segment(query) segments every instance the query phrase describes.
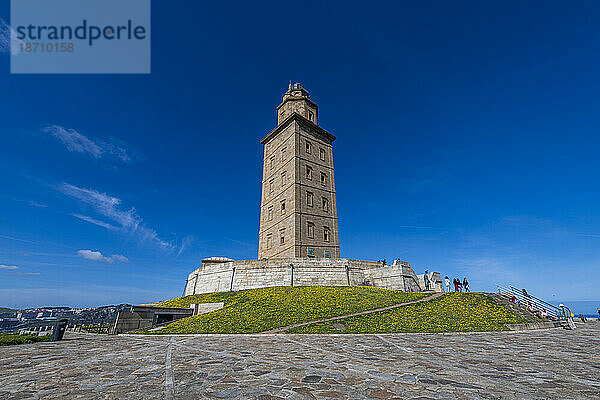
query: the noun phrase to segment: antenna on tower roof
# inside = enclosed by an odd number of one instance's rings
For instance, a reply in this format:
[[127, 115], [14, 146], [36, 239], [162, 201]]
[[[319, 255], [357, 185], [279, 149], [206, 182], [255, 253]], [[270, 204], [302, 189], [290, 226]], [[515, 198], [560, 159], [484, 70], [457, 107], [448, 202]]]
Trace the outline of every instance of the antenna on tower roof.
[[292, 88], [292, 80], [289, 80], [289, 83], [288, 90], [291, 90]]

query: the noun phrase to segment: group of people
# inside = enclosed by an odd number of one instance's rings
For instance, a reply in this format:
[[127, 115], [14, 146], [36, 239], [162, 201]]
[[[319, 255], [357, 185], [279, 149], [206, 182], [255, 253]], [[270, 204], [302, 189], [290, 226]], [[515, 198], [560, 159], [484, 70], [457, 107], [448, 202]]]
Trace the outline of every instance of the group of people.
[[[469, 283], [465, 277], [462, 282], [459, 278], [455, 278], [453, 279], [454, 291], [456, 292], [460, 292], [464, 290], [466, 292], [470, 292]], [[446, 292], [450, 292], [451, 291], [450, 286], [450, 280], [448, 276], [445, 277], [445, 282]]]

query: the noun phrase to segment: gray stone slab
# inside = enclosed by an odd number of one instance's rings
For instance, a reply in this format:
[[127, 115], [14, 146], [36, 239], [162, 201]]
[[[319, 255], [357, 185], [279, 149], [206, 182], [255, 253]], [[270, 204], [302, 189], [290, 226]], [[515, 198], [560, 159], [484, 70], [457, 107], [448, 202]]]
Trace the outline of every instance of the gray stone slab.
[[64, 341], [55, 343], [40, 343], [0, 348], [0, 399], [44, 398], [122, 399], [395, 399], [600, 399], [600, 322], [578, 323], [576, 331], [557, 329], [538, 331], [465, 334], [308, 335], [182, 335], [151, 337], [115, 336], [68, 333]]

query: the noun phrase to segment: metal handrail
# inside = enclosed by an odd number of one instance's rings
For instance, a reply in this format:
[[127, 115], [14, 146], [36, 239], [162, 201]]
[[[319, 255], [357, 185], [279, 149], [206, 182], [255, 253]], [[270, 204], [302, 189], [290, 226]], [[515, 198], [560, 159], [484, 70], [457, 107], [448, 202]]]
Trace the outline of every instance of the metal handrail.
[[[560, 311], [560, 308], [544, 301], [534, 296], [531, 296], [528, 292], [528, 296], [536, 300], [536, 301], [546, 305], [558, 311]], [[513, 290], [519, 291], [520, 290], [512, 286], [509, 287]], [[522, 291], [521, 292], [522, 294]]]
[[500, 285], [496, 284], [498, 288], [498, 292], [502, 294], [509, 294], [520, 300], [526, 302], [544, 310], [550, 315], [560, 319], [565, 317], [562, 313], [562, 311], [557, 307], [542, 301], [528, 294], [527, 298], [521, 291], [520, 291], [512, 287], [509, 289]]
[[500, 285], [495, 285], [498, 287], [498, 291], [502, 293], [503, 292], [511, 295], [522, 301], [526, 301], [531, 304], [534, 304], [548, 311], [552, 311], [556, 313], [560, 313], [560, 309], [554, 306], [541, 301], [538, 299], [528, 294], [527, 296], [523, 294], [520, 290], [511, 287], [510, 289], [509, 289]]

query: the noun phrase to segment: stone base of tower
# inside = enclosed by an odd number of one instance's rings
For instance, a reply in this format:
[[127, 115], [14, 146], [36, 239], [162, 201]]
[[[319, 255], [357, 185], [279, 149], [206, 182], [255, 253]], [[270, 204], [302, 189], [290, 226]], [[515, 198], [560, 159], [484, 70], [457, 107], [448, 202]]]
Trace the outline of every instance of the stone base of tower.
[[[345, 259], [319, 258], [286, 258], [236, 261], [221, 257], [213, 257], [202, 261], [202, 266], [188, 275], [185, 291], [185, 295], [252, 289], [277, 286], [293, 286], [316, 285], [347, 286], [352, 285], [371, 286], [402, 291], [415, 292], [426, 290], [424, 275], [416, 275], [409, 263], [397, 261], [392, 265], [384, 265], [380, 262]], [[438, 272], [428, 273], [430, 289], [439, 292], [443, 291], [442, 279]]]

